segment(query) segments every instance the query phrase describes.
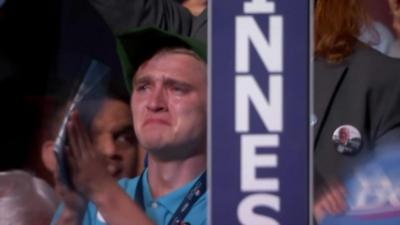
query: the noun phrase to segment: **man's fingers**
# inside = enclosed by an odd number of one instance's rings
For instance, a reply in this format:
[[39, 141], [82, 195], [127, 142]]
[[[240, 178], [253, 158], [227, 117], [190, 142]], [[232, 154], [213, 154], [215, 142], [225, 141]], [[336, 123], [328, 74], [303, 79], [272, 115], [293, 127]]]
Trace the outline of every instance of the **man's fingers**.
[[78, 144], [74, 128], [73, 121], [69, 121], [67, 125], [68, 143], [68, 150], [67, 148], [65, 152], [68, 152], [68, 155], [72, 156], [74, 158], [79, 158], [81, 157], [79, 149], [79, 144]]
[[85, 139], [85, 135], [86, 135], [82, 124], [79, 118], [79, 116], [77, 112], [74, 112], [72, 115], [73, 129], [76, 140], [76, 142], [78, 146], [79, 153], [81, 157], [86, 157], [87, 155], [87, 150], [88, 148], [87, 143]]
[[94, 156], [94, 152], [92, 146], [91, 140], [87, 132], [86, 131], [84, 126], [81, 121], [77, 112], [74, 112], [72, 116], [74, 128], [74, 131], [77, 138], [77, 143], [79, 147], [81, 157], [92, 157]]
[[332, 197], [334, 200], [336, 206], [339, 213], [343, 213], [347, 208], [346, 197], [346, 191], [342, 184], [338, 182], [334, 184], [333, 185], [330, 189], [330, 193]]
[[314, 204], [313, 211], [314, 217], [318, 224], [319, 223], [320, 223], [322, 219], [326, 216], [327, 213], [326, 210], [325, 210], [322, 202], [317, 202]]
[[345, 187], [342, 184], [342, 183], [336, 180], [330, 184], [328, 188], [329, 188], [330, 195], [335, 203], [338, 212], [343, 212], [346, 210], [347, 206], [346, 199], [346, 195], [347, 195]]
[[52, 174], [53, 174], [53, 176], [56, 182], [60, 180], [60, 175], [59, 168], [60, 168], [56, 153], [54, 152], [53, 152], [56, 164], [55, 162], [55, 168]]
[[316, 199], [315, 205], [315, 209], [319, 210], [318, 212], [323, 215], [327, 213], [333, 215], [342, 213], [347, 209], [346, 196], [346, 191], [344, 187], [341, 183], [336, 181], [332, 181], [329, 185], [326, 186], [322, 192], [318, 195], [318, 199]]
[[326, 193], [326, 197], [324, 200], [325, 204], [324, 205], [325, 209], [327, 210], [329, 214], [335, 215], [336, 214], [343, 213], [346, 207], [345, 201], [343, 196], [339, 194], [337, 190], [332, 190]]

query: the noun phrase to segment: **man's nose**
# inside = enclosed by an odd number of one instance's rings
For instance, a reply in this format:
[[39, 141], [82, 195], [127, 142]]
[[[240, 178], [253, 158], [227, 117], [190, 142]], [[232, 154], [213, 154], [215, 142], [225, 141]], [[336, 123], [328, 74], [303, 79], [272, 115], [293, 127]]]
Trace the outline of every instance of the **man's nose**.
[[161, 87], [156, 87], [151, 94], [148, 101], [147, 108], [152, 111], [155, 112], [159, 112], [166, 111], [167, 107], [166, 101], [165, 90]]

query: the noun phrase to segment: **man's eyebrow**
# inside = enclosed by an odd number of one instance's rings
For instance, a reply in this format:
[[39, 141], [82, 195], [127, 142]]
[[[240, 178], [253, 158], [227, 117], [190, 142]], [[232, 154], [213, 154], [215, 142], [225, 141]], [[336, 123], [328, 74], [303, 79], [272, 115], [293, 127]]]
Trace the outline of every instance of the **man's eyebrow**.
[[[147, 76], [145, 75], [135, 75], [134, 79], [133, 80], [133, 85], [137, 83], [143, 83], [150, 82], [151, 79]], [[139, 78], [136, 77], [140, 76], [139, 77]]]
[[[193, 86], [189, 83], [185, 81], [179, 80], [172, 78], [166, 77], [168, 78], [163, 78], [163, 83], [166, 85], [180, 85], [188, 87], [189, 87]], [[144, 75], [142, 75], [138, 78], [133, 80], [133, 85], [140, 83], [148, 83], [152, 81], [152, 78], [148, 76]]]
[[164, 79], [163, 83], [167, 85], [181, 85], [187, 87], [191, 87], [192, 85], [190, 83], [183, 81], [171, 78], [167, 78], [165, 79]]

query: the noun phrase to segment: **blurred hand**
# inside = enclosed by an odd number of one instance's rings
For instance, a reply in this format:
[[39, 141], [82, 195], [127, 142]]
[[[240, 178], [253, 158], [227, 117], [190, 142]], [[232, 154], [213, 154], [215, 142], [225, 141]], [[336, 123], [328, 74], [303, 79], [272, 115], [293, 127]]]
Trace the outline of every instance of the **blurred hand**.
[[71, 179], [74, 187], [77, 191], [87, 198], [91, 198], [95, 194], [99, 193], [110, 184], [114, 184], [114, 180], [107, 170], [107, 163], [104, 157], [97, 153], [91, 141], [80, 120], [78, 114], [75, 110], [71, 115], [70, 119], [67, 125], [67, 130], [69, 146], [66, 154], [70, 170]]
[[103, 216], [107, 224], [154, 224], [140, 208], [117, 184], [107, 169], [106, 159], [97, 152], [82, 124], [79, 119], [78, 112], [73, 112], [67, 125], [67, 136], [69, 145], [66, 149], [65, 154], [68, 164], [70, 177], [72, 181], [73, 190], [61, 185], [59, 189], [65, 203], [65, 207], [60, 218], [57, 222], [58, 225], [75, 225], [82, 224], [82, 221], [88, 200], [92, 201]]
[[339, 214], [344, 213], [347, 208], [347, 204], [345, 199], [346, 195], [346, 191], [343, 185], [338, 181], [332, 181], [322, 189], [317, 191], [314, 198], [313, 213], [315, 219], [318, 223], [327, 215], [335, 215]]
[[55, 188], [57, 193], [61, 198], [64, 204], [64, 207], [69, 209], [78, 210], [76, 211], [84, 210], [86, 205], [87, 201], [81, 194], [69, 188], [64, 184], [61, 181], [59, 173], [59, 170], [56, 170], [55, 179]]
[[61, 180], [58, 167], [54, 171], [55, 182], [55, 186], [56, 192], [61, 199], [64, 205], [61, 215], [57, 223], [58, 225], [81, 224], [82, 218], [83, 220], [84, 213], [86, 209], [87, 201], [81, 194], [67, 187]]

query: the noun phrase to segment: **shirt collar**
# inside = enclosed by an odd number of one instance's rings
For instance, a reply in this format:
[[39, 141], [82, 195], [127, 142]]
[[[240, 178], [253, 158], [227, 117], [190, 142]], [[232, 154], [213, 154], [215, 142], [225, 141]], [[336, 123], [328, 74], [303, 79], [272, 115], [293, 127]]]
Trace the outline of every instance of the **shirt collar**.
[[151, 207], [152, 203], [155, 202], [162, 205], [172, 214], [177, 210], [182, 201], [190, 190], [191, 188], [199, 178], [201, 174], [188, 183], [174, 191], [162, 196], [157, 199], [153, 199], [153, 198], [150, 191], [148, 180], [148, 170], [146, 169], [144, 173], [143, 186], [143, 193], [145, 206], [146, 208]]

